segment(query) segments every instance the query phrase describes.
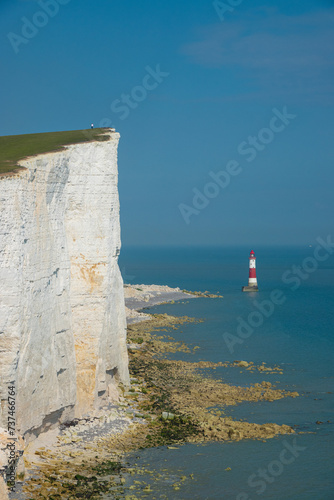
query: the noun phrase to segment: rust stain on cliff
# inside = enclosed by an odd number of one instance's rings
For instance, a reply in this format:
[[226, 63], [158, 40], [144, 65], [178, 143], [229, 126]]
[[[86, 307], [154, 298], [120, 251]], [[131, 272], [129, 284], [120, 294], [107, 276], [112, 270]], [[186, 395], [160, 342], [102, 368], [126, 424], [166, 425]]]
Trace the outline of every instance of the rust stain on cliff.
[[103, 263], [98, 263], [91, 265], [85, 264], [87, 265], [81, 265], [80, 268], [80, 272], [81, 276], [85, 281], [89, 283], [90, 287], [90, 292], [92, 293], [95, 287], [96, 287], [102, 284], [103, 280], [103, 276], [99, 272], [99, 268], [100, 266], [104, 266], [107, 264]]

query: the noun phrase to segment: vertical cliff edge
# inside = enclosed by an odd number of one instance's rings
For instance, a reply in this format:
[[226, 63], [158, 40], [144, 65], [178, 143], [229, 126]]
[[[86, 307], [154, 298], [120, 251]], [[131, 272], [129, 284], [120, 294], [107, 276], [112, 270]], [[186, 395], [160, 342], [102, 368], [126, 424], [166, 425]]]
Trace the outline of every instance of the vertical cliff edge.
[[21, 170], [0, 176], [0, 396], [0, 426], [7, 430], [8, 402], [8, 386], [14, 386], [16, 395], [16, 430], [28, 441], [54, 424], [87, 414], [109, 401], [117, 401], [119, 384], [128, 385], [129, 381], [126, 342], [126, 325], [122, 279], [119, 270], [120, 233], [117, 160], [118, 134], [107, 129], [106, 140], [69, 145], [58, 151], [32, 156], [20, 161]]

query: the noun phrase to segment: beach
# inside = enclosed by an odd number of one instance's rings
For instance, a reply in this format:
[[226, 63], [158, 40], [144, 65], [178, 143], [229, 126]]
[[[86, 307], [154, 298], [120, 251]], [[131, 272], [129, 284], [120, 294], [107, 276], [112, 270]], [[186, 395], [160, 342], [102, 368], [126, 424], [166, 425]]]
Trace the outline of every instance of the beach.
[[[214, 363], [209, 361], [193, 362], [169, 359], [169, 353], [191, 353], [197, 351], [196, 347], [189, 347], [186, 343], [174, 340], [172, 333], [186, 324], [195, 324], [206, 319], [156, 314], [148, 314], [144, 309], [161, 304], [184, 304], [199, 298], [223, 300], [220, 295], [196, 292], [192, 294], [179, 289], [161, 285], [124, 285], [128, 327], [128, 346], [130, 361], [131, 389], [122, 391], [117, 404], [107, 406], [85, 419], [76, 420], [41, 436], [28, 447], [25, 453], [27, 479], [17, 487], [17, 493], [11, 495], [11, 499], [42, 498], [60, 498], [56, 495], [69, 495], [65, 498], [78, 498], [74, 495], [84, 494], [97, 499], [101, 493], [111, 496], [105, 498], [120, 498], [126, 494], [125, 477], [131, 474], [144, 474], [139, 469], [129, 471], [124, 464], [124, 454], [142, 448], [161, 446], [173, 447], [185, 443], [200, 443], [216, 441], [239, 441], [243, 439], [256, 439], [265, 440], [281, 434], [295, 434], [291, 426], [268, 423], [262, 425], [230, 418], [228, 408], [242, 402], [275, 401], [286, 397], [295, 398], [299, 393], [275, 389], [266, 379], [249, 387], [232, 386], [210, 376], [207, 372], [233, 367], [246, 371], [264, 374], [282, 374], [282, 368], [240, 360]], [[141, 484], [136, 487], [132, 485], [132, 493], [143, 493], [145, 486]]]
[[[52, 485], [56, 493], [63, 485], [62, 478], [72, 478], [76, 475], [82, 475], [87, 467], [86, 474], [96, 463], [96, 457], [98, 452], [99, 462], [110, 462], [111, 454], [115, 463], [119, 464], [116, 468], [118, 473], [121, 467], [120, 462], [124, 450], [117, 450], [115, 454], [101, 446], [101, 439], [112, 438], [119, 439], [131, 428], [139, 428], [146, 425], [146, 421], [139, 417], [137, 408], [138, 404], [134, 397], [136, 393], [135, 387], [141, 391], [133, 377], [130, 384], [134, 392], [120, 391], [118, 404], [111, 404], [103, 408], [86, 418], [75, 420], [41, 435], [26, 447], [24, 453], [25, 471], [26, 475], [24, 481], [16, 481], [16, 493], [10, 493], [10, 498], [22, 500], [28, 498], [31, 493], [37, 498], [49, 498], [50, 492], [48, 488]], [[165, 286], [156, 286], [138, 285], [131, 287], [125, 285], [124, 290], [128, 325], [146, 320], [151, 320], [151, 316], [138, 311], [144, 308], [163, 303], [172, 302], [176, 300], [197, 298], [196, 296]], [[114, 481], [108, 481], [116, 491], [121, 487], [121, 478], [116, 474]], [[54, 474], [60, 481], [47, 481]], [[90, 489], [89, 483], [84, 485], [84, 490]], [[82, 464], [84, 458], [86, 466]]]

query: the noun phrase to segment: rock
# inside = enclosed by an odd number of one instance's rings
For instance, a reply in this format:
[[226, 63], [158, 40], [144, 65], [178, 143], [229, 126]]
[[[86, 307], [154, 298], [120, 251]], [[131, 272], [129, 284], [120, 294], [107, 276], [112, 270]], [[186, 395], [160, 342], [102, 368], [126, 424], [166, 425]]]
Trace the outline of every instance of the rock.
[[239, 363], [238, 361], [238, 365], [239, 367], [243, 367], [245, 368], [249, 367], [249, 363], [245, 361], [240, 361]]
[[264, 381], [262, 383], [261, 381], [261, 386], [268, 388], [272, 387], [272, 384], [270, 382]]
[[166, 412], [162, 412], [162, 418], [165, 419], [173, 420], [175, 417], [176, 416], [172, 413]]
[[[120, 246], [119, 202], [117, 184], [117, 151], [119, 134], [108, 132], [108, 140], [70, 145], [61, 150], [23, 159], [19, 162], [24, 168], [14, 175], [0, 178], [0, 257], [0, 304], [1, 360], [0, 369], [1, 393], [7, 398], [7, 380], [15, 380], [15, 387], [17, 428], [28, 437], [31, 430], [41, 427], [51, 415], [54, 419], [51, 425], [56, 425], [59, 417], [67, 421], [87, 413], [110, 397], [116, 398], [118, 380], [125, 385], [129, 384], [125, 313], [122, 277], [118, 265], [118, 255]], [[7, 413], [2, 411], [0, 425], [7, 427]]]
[[138, 350], [142, 349], [142, 344], [130, 343], [128, 343], [127, 346], [128, 349], [133, 350]]
[[83, 441], [82, 440], [82, 438], [80, 437], [72, 437], [71, 442], [75, 443]]
[[8, 491], [6, 484], [2, 476], [0, 474], [0, 500], [9, 500]]
[[0, 449], [0, 470], [3, 469], [5, 469], [8, 465], [8, 458], [9, 458], [7, 454], [4, 450]]

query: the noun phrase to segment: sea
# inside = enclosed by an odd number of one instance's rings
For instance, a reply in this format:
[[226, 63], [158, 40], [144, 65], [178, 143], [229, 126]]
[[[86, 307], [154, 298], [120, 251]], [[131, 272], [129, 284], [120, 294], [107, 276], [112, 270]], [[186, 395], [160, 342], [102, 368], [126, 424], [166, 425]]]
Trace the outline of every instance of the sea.
[[[140, 476], [139, 481], [150, 484], [150, 491], [136, 490], [133, 498], [164, 499], [243, 500], [334, 500], [334, 250], [329, 236], [316, 239], [312, 245], [297, 247], [150, 248], [123, 248], [120, 257], [120, 267], [125, 283], [167, 285], [183, 289], [222, 294], [223, 298], [199, 298], [151, 307], [148, 312], [202, 318], [204, 322], [184, 324], [170, 335], [200, 349], [191, 354], [183, 353], [170, 354], [171, 358], [192, 361], [204, 360], [218, 362], [241, 360], [271, 366], [278, 365], [283, 368], [283, 375], [247, 371], [235, 366], [213, 370], [212, 375], [234, 385], [247, 386], [267, 380], [280, 389], [298, 392], [300, 396], [271, 402], [247, 402], [227, 408], [226, 413], [236, 419], [262, 424], [270, 422], [291, 425], [295, 431], [295, 435], [283, 435], [265, 441], [251, 440], [182, 445], [174, 448], [162, 447], [141, 450], [128, 454], [126, 458], [128, 464], [151, 472]], [[259, 292], [244, 293], [240, 290], [248, 281], [248, 259], [251, 249], [256, 253]], [[130, 488], [139, 477], [129, 475], [126, 479], [127, 496], [132, 494]]]

